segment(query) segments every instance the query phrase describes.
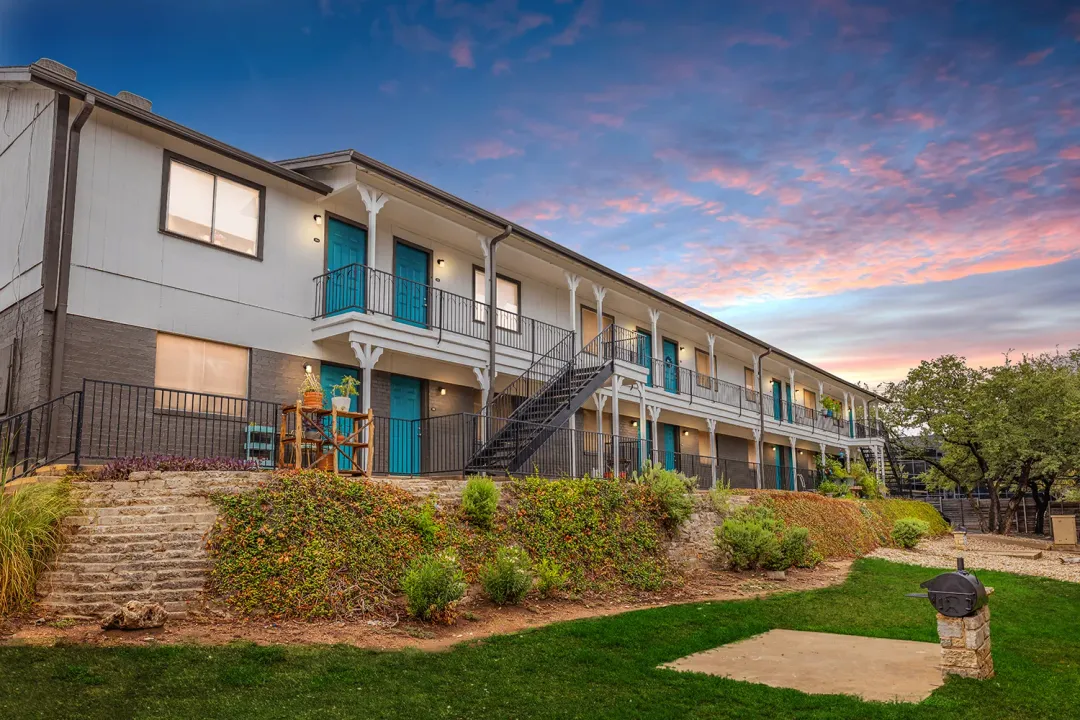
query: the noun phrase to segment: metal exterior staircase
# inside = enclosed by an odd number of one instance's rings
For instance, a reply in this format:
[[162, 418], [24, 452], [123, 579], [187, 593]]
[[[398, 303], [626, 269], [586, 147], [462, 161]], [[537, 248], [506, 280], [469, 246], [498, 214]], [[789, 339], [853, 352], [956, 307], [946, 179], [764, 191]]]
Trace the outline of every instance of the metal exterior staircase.
[[613, 374], [615, 359], [631, 359], [636, 352], [636, 339], [631, 331], [609, 326], [575, 354], [573, 335], [563, 340], [490, 402], [481, 421], [486, 428], [485, 439], [466, 465], [467, 472], [510, 473], [520, 470], [536, 452]]

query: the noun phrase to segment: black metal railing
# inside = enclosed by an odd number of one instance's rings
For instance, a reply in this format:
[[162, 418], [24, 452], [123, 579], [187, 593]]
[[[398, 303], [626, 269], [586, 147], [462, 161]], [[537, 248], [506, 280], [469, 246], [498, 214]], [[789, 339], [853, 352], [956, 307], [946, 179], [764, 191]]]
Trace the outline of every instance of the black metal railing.
[[39, 468], [78, 455], [78, 435], [76, 431], [80, 426], [81, 392], [75, 391], [0, 420], [0, 451], [4, 456], [0, 458], [0, 485], [7, 481], [31, 474]]
[[254, 459], [263, 467], [273, 467], [276, 461], [277, 432], [281, 406], [277, 403], [218, 395], [94, 380], [84, 380], [82, 394], [82, 427], [80, 435], [79, 460], [105, 460], [118, 458], [162, 454], [195, 457], [220, 457]]
[[756, 391], [737, 384], [706, 375], [663, 359], [653, 358], [649, 381], [651, 386], [673, 393], [689, 397], [692, 403], [695, 399], [702, 399], [726, 405], [742, 410], [757, 412], [757, 395]]
[[[371, 313], [386, 316], [404, 324], [463, 336], [486, 342], [489, 337], [488, 323], [489, 305], [476, 300], [360, 264], [351, 264], [320, 275], [314, 279], [316, 295], [315, 319], [322, 318], [351, 311]], [[536, 355], [544, 355], [573, 332], [557, 326], [502, 309], [497, 309], [495, 343]]]

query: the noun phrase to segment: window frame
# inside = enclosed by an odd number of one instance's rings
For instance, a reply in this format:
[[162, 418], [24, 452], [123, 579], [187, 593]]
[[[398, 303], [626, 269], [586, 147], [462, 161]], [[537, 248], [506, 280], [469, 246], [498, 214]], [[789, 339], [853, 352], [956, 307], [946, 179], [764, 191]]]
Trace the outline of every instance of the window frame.
[[[584, 322], [583, 311], [588, 310], [596, 316], [596, 308], [585, 303], [580, 303], [578, 313], [578, 333], [582, 333], [581, 337], [583, 346], [597, 337], [597, 336], [586, 338], [584, 334]], [[615, 316], [605, 311], [602, 319], [610, 319], [610, 326], [615, 327], [616, 325]], [[601, 328], [606, 327], [602, 325], [602, 320], [600, 320]], [[598, 335], [602, 332], [602, 329], [599, 330]], [[648, 332], [651, 338], [651, 331], [646, 331]]]
[[[523, 332], [522, 327], [523, 311], [522, 284], [520, 280], [509, 277], [497, 272], [496, 279], [500, 279], [515, 285], [517, 289], [517, 303], [519, 309], [517, 313], [504, 312], [518, 316], [517, 328], [504, 327], [498, 323], [499, 309], [495, 307], [496, 319], [495, 329], [519, 335]], [[477, 300], [477, 272], [484, 274], [486, 286], [486, 269], [473, 263], [472, 288], [472, 301], [477, 305], [492, 306], [486, 302], [482, 303]], [[473, 322], [485, 326], [486, 320], [476, 319], [476, 311], [474, 306]], [[485, 299], [487, 288], [485, 286]]]
[[[162, 175], [158, 229], [161, 234], [219, 250], [252, 260], [263, 261], [266, 205], [266, 187], [259, 184], [166, 149], [163, 152]], [[167, 228], [169, 187], [171, 171], [173, 161], [196, 170], [215, 176], [214, 189], [216, 205], [217, 178], [219, 177], [257, 191], [259, 195], [259, 211], [255, 254], [247, 253], [179, 233]], [[211, 208], [211, 222], [216, 223], [215, 211], [216, 207]], [[216, 225], [211, 225], [211, 238]]]

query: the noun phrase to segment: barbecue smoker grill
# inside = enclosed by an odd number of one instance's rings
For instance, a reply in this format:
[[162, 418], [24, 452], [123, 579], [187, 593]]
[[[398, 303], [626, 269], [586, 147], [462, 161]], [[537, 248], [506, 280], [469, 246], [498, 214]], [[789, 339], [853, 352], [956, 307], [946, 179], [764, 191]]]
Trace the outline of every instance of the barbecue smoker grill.
[[965, 617], [973, 615], [987, 603], [987, 593], [985, 588], [975, 575], [964, 570], [964, 558], [958, 557], [956, 571], [942, 574], [919, 585], [927, 589], [927, 593], [910, 593], [909, 597], [927, 598], [939, 613], [947, 617]]

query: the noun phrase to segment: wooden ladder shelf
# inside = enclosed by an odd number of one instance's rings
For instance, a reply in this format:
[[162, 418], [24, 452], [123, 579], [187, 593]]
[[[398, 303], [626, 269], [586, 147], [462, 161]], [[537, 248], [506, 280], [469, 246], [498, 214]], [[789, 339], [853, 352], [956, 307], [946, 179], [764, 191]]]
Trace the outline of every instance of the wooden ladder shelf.
[[[282, 411], [278, 457], [278, 468], [292, 466], [297, 469], [316, 468], [343, 475], [371, 477], [374, 445], [374, 417], [371, 411], [360, 413], [320, 408], [306, 408], [299, 397], [296, 404], [283, 406]], [[291, 448], [291, 457], [286, 456]]]

